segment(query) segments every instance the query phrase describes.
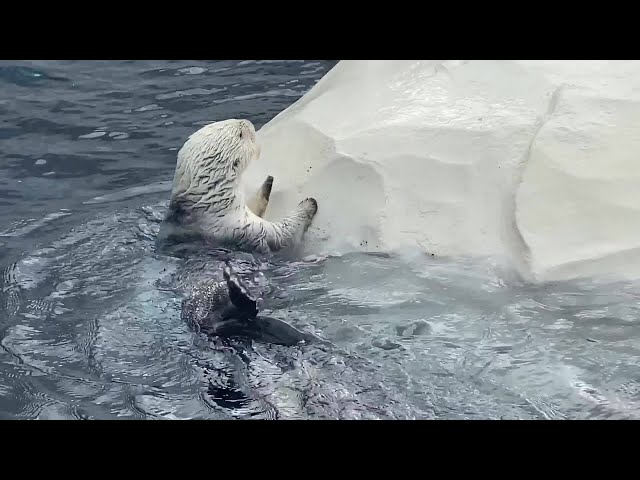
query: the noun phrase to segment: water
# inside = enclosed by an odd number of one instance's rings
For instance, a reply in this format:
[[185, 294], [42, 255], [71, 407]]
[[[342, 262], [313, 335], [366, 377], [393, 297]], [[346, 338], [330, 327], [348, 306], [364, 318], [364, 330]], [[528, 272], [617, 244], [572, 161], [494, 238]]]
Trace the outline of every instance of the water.
[[[357, 254], [285, 263], [274, 261], [263, 264], [261, 272], [271, 288], [263, 312], [330, 341], [334, 345], [285, 347], [266, 343], [214, 342], [198, 337], [180, 321], [180, 297], [165, 285], [186, 267], [184, 261], [156, 253], [154, 238], [165, 207], [177, 150], [187, 136], [205, 122], [230, 117], [247, 117], [259, 127], [306, 92], [334, 63], [314, 61], [284, 62], [224, 61], [68, 62], [0, 62], [0, 272], [0, 418], [166, 418], [621, 418], [640, 417], [638, 285], [630, 283], [608, 284], [585, 281], [529, 286], [492, 263], [436, 258], [413, 251], [391, 256]], [[198, 255], [191, 260], [215, 273], [218, 260]]]

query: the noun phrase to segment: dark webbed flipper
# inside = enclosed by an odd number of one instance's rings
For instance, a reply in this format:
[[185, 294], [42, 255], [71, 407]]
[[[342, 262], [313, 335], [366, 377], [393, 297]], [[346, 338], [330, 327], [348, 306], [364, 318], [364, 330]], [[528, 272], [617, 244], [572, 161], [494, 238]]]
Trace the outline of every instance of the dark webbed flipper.
[[246, 287], [242, 283], [239, 277], [231, 272], [230, 266], [226, 265], [223, 270], [224, 279], [226, 280], [229, 294], [230, 301], [237, 310], [236, 314], [240, 316], [241, 319], [254, 320], [258, 313], [257, 300], [251, 295]]
[[199, 332], [220, 337], [231, 337], [249, 339], [262, 342], [291, 346], [303, 343], [327, 344], [329, 343], [312, 334], [303, 332], [284, 320], [268, 317], [258, 316], [258, 299], [252, 294], [237, 274], [232, 271], [231, 267], [228, 263], [222, 270], [224, 281], [220, 282], [205, 282], [195, 287], [190, 297], [183, 302], [182, 317], [193, 324]]
[[320, 338], [302, 331], [290, 324], [282, 320], [270, 317], [258, 316], [252, 325], [254, 332], [254, 338], [261, 341], [266, 342], [283, 345], [290, 346], [296, 345], [302, 343], [310, 344], [311, 343], [324, 343]]

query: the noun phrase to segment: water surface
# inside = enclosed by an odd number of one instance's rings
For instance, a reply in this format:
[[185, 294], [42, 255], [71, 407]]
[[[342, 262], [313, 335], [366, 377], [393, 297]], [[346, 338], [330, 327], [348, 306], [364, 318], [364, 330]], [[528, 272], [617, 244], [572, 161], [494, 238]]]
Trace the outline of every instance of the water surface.
[[[640, 415], [638, 286], [630, 283], [610, 285], [578, 280], [530, 287], [492, 263], [436, 258], [413, 251], [391, 256], [358, 254], [265, 265], [261, 273], [272, 288], [264, 312], [330, 341], [334, 347], [305, 346], [287, 347], [265, 343], [222, 345], [199, 338], [180, 321], [180, 296], [163, 286], [185, 265], [182, 260], [157, 253], [154, 238], [166, 204], [167, 182], [172, 178], [176, 153], [188, 135], [205, 122], [233, 117], [249, 118], [258, 128], [301, 96], [334, 64], [320, 61], [195, 61], [0, 62], [0, 327], [0, 418], [165, 418], [636, 418]], [[196, 260], [215, 270], [216, 260], [202, 257]]]

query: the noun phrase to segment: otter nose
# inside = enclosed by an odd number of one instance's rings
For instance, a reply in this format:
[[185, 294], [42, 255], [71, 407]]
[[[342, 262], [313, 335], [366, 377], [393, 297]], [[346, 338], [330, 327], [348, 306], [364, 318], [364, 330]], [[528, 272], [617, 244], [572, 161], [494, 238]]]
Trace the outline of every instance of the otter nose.
[[255, 139], [255, 130], [253, 125], [250, 121], [246, 120], [243, 120], [241, 126], [242, 132], [244, 136], [251, 139]]
[[255, 128], [252, 122], [248, 120], [242, 120], [242, 127], [248, 131], [248, 132], [255, 133]]

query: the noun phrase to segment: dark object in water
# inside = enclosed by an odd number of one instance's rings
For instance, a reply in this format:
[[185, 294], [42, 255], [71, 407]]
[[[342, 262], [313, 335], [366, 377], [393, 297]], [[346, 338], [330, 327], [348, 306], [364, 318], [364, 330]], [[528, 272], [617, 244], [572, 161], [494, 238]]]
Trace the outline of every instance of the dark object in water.
[[249, 290], [227, 264], [223, 269], [224, 282], [204, 282], [193, 288], [190, 296], [183, 301], [181, 316], [193, 329], [211, 336], [241, 338], [289, 346], [304, 343], [329, 343], [316, 336], [302, 331], [282, 320], [270, 317], [258, 315], [259, 311], [259, 300], [252, 295]]

